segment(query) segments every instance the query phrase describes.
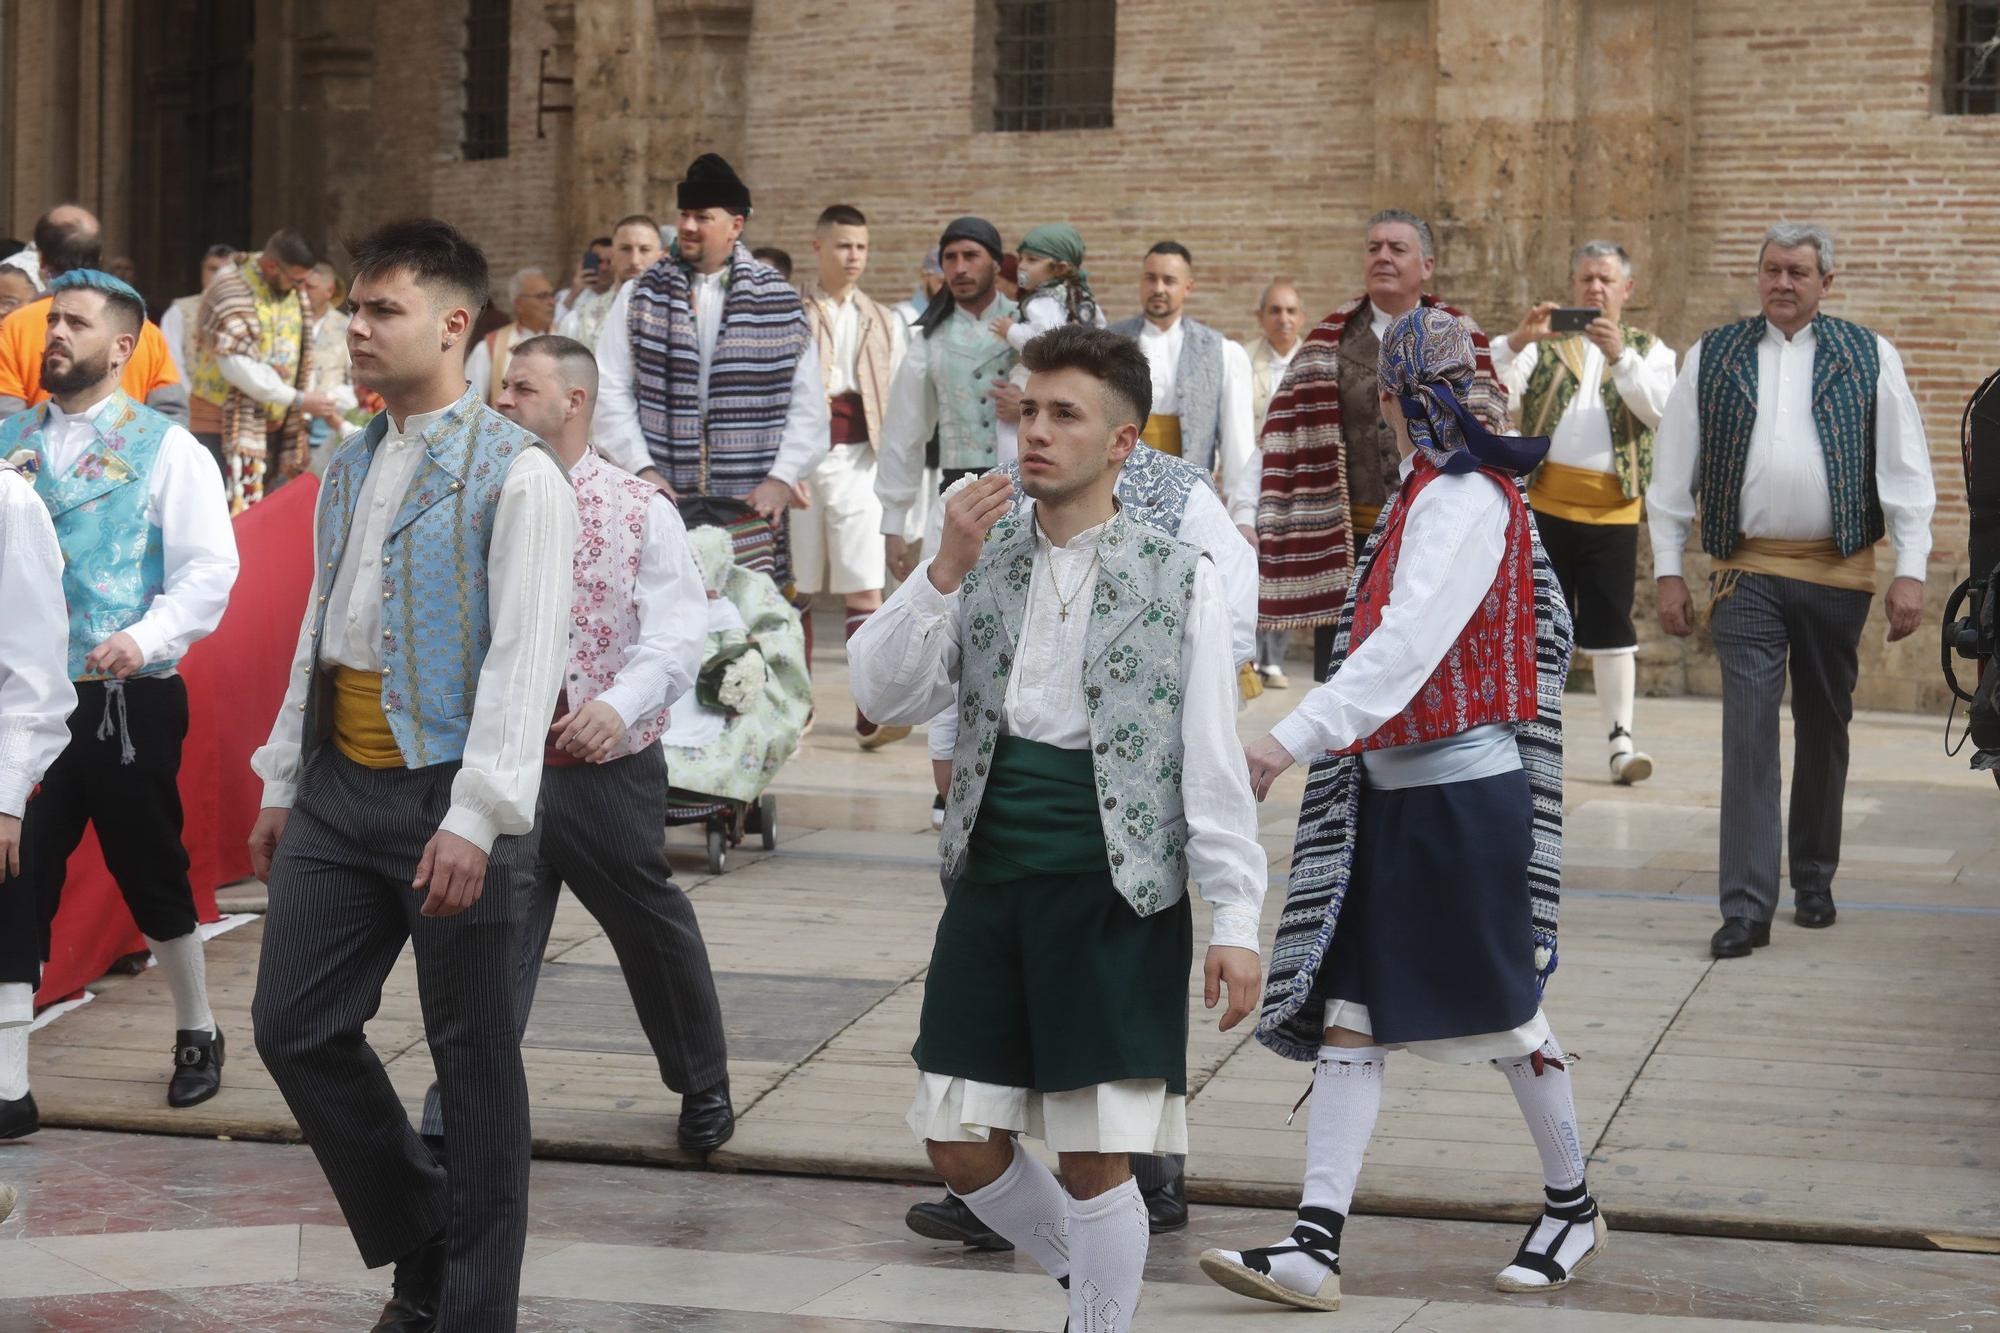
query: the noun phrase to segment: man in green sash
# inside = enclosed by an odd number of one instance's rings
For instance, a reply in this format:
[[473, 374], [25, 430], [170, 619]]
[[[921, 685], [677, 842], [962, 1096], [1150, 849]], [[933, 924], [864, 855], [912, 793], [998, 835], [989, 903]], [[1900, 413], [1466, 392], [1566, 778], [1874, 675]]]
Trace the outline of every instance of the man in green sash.
[[[1226, 994], [1225, 1031], [1251, 1010], [1258, 981], [1257, 927], [1268, 869], [1235, 728], [1236, 689], [1228, 607], [1215, 569], [1198, 548], [1133, 522], [1113, 494], [1152, 403], [1148, 359], [1130, 339], [1075, 323], [1043, 334], [1023, 351], [1030, 378], [1022, 397], [1020, 486], [1034, 504], [1013, 515], [1012, 482], [998, 472], [951, 495], [939, 548], [850, 642], [853, 689], [865, 712], [885, 723], [921, 721], [956, 701], [960, 721], [940, 848], [948, 902], [940, 922], [914, 1056], [920, 1075], [908, 1121], [949, 1186], [985, 1222], [1066, 1286], [1072, 1327], [1118, 1333], [1132, 1326], [1149, 1236], [1147, 1211], [1125, 1155], [1185, 1152], [1187, 981], [1192, 962], [1191, 876], [1214, 911], [1204, 990], [1210, 1008]], [[1022, 1132], [1042, 1138], [1061, 1158], [1061, 1182], [1014, 1140]]]

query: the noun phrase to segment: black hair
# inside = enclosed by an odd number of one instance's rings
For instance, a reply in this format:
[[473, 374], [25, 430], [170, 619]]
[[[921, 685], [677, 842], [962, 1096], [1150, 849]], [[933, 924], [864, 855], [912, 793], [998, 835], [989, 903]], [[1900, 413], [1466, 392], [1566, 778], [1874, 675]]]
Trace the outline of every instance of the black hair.
[[264, 251], [286, 268], [309, 268], [318, 262], [318, 256], [302, 234], [293, 228], [287, 227], [274, 232], [265, 243]]
[[1021, 355], [1022, 364], [1033, 374], [1077, 368], [1103, 383], [1114, 415], [1121, 406], [1128, 410], [1127, 419], [1143, 427], [1150, 414], [1152, 399], [1152, 379], [1149, 361], [1136, 339], [1086, 324], [1067, 323], [1029, 340]]
[[224, 243], [214, 243], [205, 248], [203, 255], [203, 261], [217, 259], [234, 260], [238, 252], [235, 246]]
[[483, 252], [452, 225], [436, 218], [414, 218], [385, 224], [348, 247], [353, 255], [355, 280], [407, 270], [419, 285], [447, 288], [470, 312], [479, 312], [488, 302], [490, 282], [488, 262]]
[[752, 249], [752, 257], [773, 267], [787, 281], [791, 280], [793, 269], [793, 261], [789, 253], [780, 248], [767, 246]]
[[526, 339], [513, 349], [511, 356], [515, 361], [524, 356], [540, 355], [553, 360], [565, 386], [586, 388], [591, 399], [595, 399], [598, 381], [598, 367], [592, 350], [580, 341], [562, 335], [544, 334]]
[[1148, 257], [1156, 255], [1178, 256], [1191, 270], [1193, 266], [1193, 256], [1187, 247], [1177, 241], [1169, 239], [1156, 242], [1146, 253]]
[[614, 244], [613, 238], [609, 236], [600, 236], [591, 240], [587, 243], [586, 250], [591, 250], [601, 246], [608, 248]]
[[845, 204], [833, 204], [824, 209], [819, 216], [815, 225], [816, 230], [834, 226], [843, 226], [866, 227], [868, 222], [862, 212], [854, 206]]
[[[659, 223], [649, 215], [633, 214], [620, 219], [614, 226], [614, 232], [628, 226], [643, 225], [653, 230], [658, 240], [664, 243], [664, 233]], [[612, 243], [608, 238], [604, 243], [608, 245]]]
[[101, 238], [97, 225], [65, 224], [55, 222], [53, 210], [37, 219], [34, 230], [34, 240], [40, 264], [52, 276], [80, 269], [95, 269], [101, 265]]

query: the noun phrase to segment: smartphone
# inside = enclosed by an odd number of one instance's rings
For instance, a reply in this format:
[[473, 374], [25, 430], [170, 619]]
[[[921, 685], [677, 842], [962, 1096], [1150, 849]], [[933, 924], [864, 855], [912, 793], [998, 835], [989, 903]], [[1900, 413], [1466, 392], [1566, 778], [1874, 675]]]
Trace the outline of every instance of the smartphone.
[[582, 257], [582, 270], [587, 273], [594, 273], [600, 266], [600, 256], [593, 250], [587, 250]]
[[1550, 328], [1554, 333], [1581, 333], [1603, 313], [1598, 307], [1559, 307], [1551, 313]]

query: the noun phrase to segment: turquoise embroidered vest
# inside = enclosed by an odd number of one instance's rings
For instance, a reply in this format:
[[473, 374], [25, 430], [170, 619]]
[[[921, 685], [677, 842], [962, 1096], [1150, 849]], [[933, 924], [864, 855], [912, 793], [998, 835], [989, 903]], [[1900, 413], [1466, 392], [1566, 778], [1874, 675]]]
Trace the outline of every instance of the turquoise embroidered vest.
[[[116, 390], [95, 419], [99, 439], [59, 476], [43, 454], [41, 432], [51, 413], [47, 402], [0, 422], [0, 458], [25, 448], [36, 457], [34, 488], [50, 512], [64, 559], [63, 588], [69, 612], [68, 671], [74, 681], [102, 675], [85, 671], [84, 658], [104, 640], [138, 622], [164, 587], [163, 532], [148, 516], [151, 474], [171, 421]], [[145, 665], [140, 675], [158, 675], [174, 668], [175, 659]]]
[[[471, 389], [420, 437], [424, 452], [387, 531], [378, 585], [372, 571], [359, 571], [354, 596], [372, 595], [378, 587], [382, 600], [383, 710], [407, 767], [414, 769], [462, 759], [481, 669], [491, 638], [486, 566], [498, 501], [508, 471], [523, 450], [548, 446], [483, 404]], [[361, 433], [340, 446], [325, 470], [316, 519], [319, 587], [329, 589], [345, 553], [360, 492], [376, 448], [388, 430], [389, 414], [382, 413]], [[317, 671], [308, 697], [305, 748], [309, 754], [330, 731], [331, 704]], [[321, 597], [312, 633], [316, 662], [328, 603]]]
[[[1010, 344], [992, 334], [988, 324], [955, 310], [927, 341], [927, 368], [936, 397], [941, 468], [955, 470], [992, 468], [997, 461], [997, 417], [994, 403], [988, 396], [994, 380], [1006, 377], [1019, 359]], [[985, 317], [1019, 317], [1016, 304], [997, 294]]]
[[[1176, 414], [1180, 423], [1181, 457], [1205, 472], [1213, 471], [1217, 464], [1224, 369], [1224, 340], [1219, 333], [1196, 321], [1182, 317], [1184, 334], [1175, 374]], [[1144, 317], [1135, 317], [1110, 326], [1113, 331], [1137, 339], [1145, 326]]]
[[[1825, 457], [1836, 547], [1847, 556], [1882, 539], [1886, 529], [1876, 484], [1876, 391], [1880, 351], [1872, 330], [1822, 314], [1813, 320], [1815, 350], [1812, 380], [1812, 419]], [[1731, 555], [1738, 537], [1742, 487], [1749, 446], [1759, 410], [1758, 348], [1766, 330], [1765, 318], [1758, 316], [1711, 331], [1701, 338], [1697, 398], [1700, 440], [1697, 480], [1703, 550], [1717, 559]]]
[[[1114, 495], [1127, 519], [1177, 538], [1190, 498], [1197, 487], [1213, 487], [1208, 475], [1196, 466], [1140, 443], [1136, 445], [1120, 471]], [[1022, 513], [1025, 503], [1018, 462], [1012, 462], [1002, 468], [1014, 486], [1012, 514]]]
[[[1185, 893], [1187, 827], [1181, 792], [1183, 761], [1182, 636], [1192, 605], [1200, 549], [1137, 524], [1120, 512], [1099, 538], [1099, 571], [1093, 591], [1082, 671], [1097, 794], [1112, 878], [1120, 895], [1143, 917], [1171, 907]], [[1010, 515], [993, 528], [979, 562], [960, 586], [964, 621], [958, 707], [961, 722], [940, 845], [944, 882], [953, 886], [963, 873], [1000, 727], [1001, 712], [1026, 612], [1036, 540], [1031, 516]]]

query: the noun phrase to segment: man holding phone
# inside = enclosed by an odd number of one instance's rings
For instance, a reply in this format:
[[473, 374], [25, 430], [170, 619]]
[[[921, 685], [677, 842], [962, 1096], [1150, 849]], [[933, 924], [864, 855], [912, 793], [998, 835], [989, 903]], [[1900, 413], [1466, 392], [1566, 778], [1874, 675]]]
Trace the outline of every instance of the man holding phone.
[[1651, 478], [1653, 436], [1675, 379], [1675, 351], [1656, 336], [1625, 324], [1622, 314], [1635, 286], [1630, 255], [1614, 241], [1592, 240], [1579, 247], [1571, 260], [1571, 307], [1544, 301], [1528, 311], [1514, 331], [1491, 344], [1495, 366], [1508, 391], [1513, 420], [1524, 435], [1552, 437], [1549, 456], [1535, 473], [1528, 496], [1542, 539], [1574, 618], [1577, 648], [1591, 658], [1595, 685], [1608, 734], [1610, 776], [1626, 786], [1651, 776], [1652, 759], [1636, 749], [1633, 734], [1637, 639], [1632, 617], [1642, 499]]

